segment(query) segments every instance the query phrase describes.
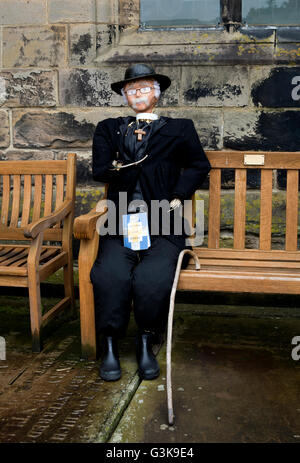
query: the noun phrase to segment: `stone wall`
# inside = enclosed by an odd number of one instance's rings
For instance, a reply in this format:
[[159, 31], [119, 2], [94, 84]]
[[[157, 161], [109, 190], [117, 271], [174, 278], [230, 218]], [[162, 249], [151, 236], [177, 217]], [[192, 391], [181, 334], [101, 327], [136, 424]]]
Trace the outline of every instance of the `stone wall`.
[[[205, 149], [270, 150], [300, 151], [300, 28], [244, 28], [229, 32], [223, 27], [207, 30], [140, 30], [139, 25], [139, 0], [0, 0], [0, 159], [60, 159], [69, 151], [78, 153], [78, 182], [76, 215], [87, 210], [96, 203], [102, 192], [101, 185], [93, 183], [91, 175], [91, 154], [92, 138], [97, 122], [106, 118], [130, 113], [120, 97], [111, 91], [110, 83], [123, 77], [126, 67], [133, 62], [149, 62], [172, 79], [172, 85], [161, 98], [158, 112], [167, 116], [192, 118]], [[278, 172], [274, 177], [274, 189], [279, 192], [285, 185], [284, 172]], [[259, 188], [259, 174], [254, 172], [248, 182], [253, 192]], [[224, 188], [232, 188], [234, 180], [230, 172], [223, 176]]]

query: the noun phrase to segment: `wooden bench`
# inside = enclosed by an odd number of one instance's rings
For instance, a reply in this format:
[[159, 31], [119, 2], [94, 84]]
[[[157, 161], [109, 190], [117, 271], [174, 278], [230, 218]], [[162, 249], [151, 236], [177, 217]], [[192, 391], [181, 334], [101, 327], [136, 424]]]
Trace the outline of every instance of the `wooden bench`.
[[[300, 294], [300, 253], [298, 249], [298, 191], [300, 160], [300, 153], [284, 152], [256, 152], [206, 151], [212, 167], [209, 178], [208, 235], [207, 245], [192, 248], [200, 259], [201, 269], [196, 271], [192, 259], [186, 269], [181, 271], [177, 289], [193, 291], [214, 291], [247, 293]], [[75, 237], [81, 239], [79, 258], [79, 277], [82, 356], [96, 358], [96, 346], [93, 291], [89, 276], [92, 265], [97, 255], [99, 236], [95, 230], [97, 220], [105, 214], [94, 210], [84, 216], [78, 217], [75, 221]], [[272, 249], [272, 217], [273, 171], [279, 169], [287, 169], [285, 235], [285, 249]], [[245, 249], [246, 225], [247, 172], [251, 169], [259, 169], [261, 177], [259, 201], [259, 245], [257, 249]], [[232, 171], [234, 176], [233, 243], [231, 248], [220, 247], [221, 205], [224, 193], [221, 187], [221, 172], [228, 169]]]
[[[41, 326], [49, 322], [53, 317], [67, 307], [74, 309], [74, 292], [72, 246], [76, 176], [76, 154], [69, 154], [67, 160], [35, 161], [0, 161], [1, 209], [0, 240], [0, 286], [28, 287], [29, 291], [31, 329], [32, 335], [32, 350], [39, 353], [42, 348], [41, 335]], [[62, 267], [64, 271], [64, 279], [65, 297], [42, 316], [40, 289], [40, 282]]]

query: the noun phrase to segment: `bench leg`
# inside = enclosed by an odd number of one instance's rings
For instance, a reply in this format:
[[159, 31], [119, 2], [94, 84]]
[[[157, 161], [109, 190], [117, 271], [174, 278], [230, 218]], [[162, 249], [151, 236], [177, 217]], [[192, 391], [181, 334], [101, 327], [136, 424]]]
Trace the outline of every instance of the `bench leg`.
[[41, 232], [32, 242], [29, 252], [28, 259], [28, 285], [29, 293], [30, 311], [30, 315], [32, 339], [32, 352], [41, 352], [42, 349], [41, 332], [42, 317], [41, 308], [40, 277], [39, 276], [39, 258], [41, 250], [43, 239], [43, 235]]
[[63, 268], [64, 272], [64, 287], [65, 295], [66, 297], [70, 297], [70, 307], [72, 315], [73, 316], [77, 315], [76, 314], [76, 309], [75, 300], [74, 285], [73, 266], [72, 257], [70, 256], [68, 260], [68, 264]]
[[78, 258], [79, 276], [80, 315], [81, 335], [81, 347], [82, 357], [86, 359], [97, 359], [98, 352], [97, 351], [97, 341], [95, 323], [94, 296], [93, 286], [90, 280], [90, 272], [97, 255], [99, 239], [99, 235], [95, 232], [94, 237], [90, 240], [82, 239]]
[[38, 274], [34, 274], [36, 278], [30, 278], [29, 287], [30, 314], [31, 327], [32, 339], [32, 351], [36, 353], [40, 353], [43, 347], [42, 345], [41, 334], [41, 322], [42, 318], [41, 311], [41, 305], [40, 286], [39, 281]]

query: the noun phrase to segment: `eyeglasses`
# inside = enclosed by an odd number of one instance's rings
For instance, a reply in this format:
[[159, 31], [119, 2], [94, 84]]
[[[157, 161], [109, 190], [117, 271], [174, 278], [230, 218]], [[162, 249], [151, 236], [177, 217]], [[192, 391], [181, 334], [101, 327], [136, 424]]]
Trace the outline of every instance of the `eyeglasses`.
[[155, 87], [146, 86], [148, 87], [144, 87], [135, 89], [130, 89], [124, 92], [129, 96], [136, 95], [138, 89], [139, 90], [141, 94], [146, 94], [151, 92], [151, 90]]

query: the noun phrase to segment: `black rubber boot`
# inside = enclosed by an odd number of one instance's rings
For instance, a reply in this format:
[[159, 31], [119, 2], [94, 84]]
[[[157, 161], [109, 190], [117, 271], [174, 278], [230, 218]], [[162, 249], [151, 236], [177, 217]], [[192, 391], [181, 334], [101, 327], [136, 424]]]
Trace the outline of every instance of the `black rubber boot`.
[[101, 378], [106, 381], [115, 381], [121, 379], [121, 370], [118, 351], [117, 342], [116, 338], [109, 336], [104, 338], [104, 343], [103, 356], [101, 364], [99, 373]]
[[152, 333], [145, 332], [137, 335], [136, 340], [136, 356], [138, 364], [138, 370], [140, 378], [148, 380], [154, 379], [158, 377], [160, 373], [160, 369], [156, 358], [151, 349], [152, 345], [152, 340], [153, 338]]

